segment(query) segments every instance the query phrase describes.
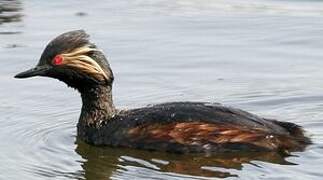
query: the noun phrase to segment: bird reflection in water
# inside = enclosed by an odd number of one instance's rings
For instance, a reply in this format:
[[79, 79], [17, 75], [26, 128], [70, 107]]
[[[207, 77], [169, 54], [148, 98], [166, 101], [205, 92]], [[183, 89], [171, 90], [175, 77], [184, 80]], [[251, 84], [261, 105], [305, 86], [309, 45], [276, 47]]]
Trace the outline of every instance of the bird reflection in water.
[[[242, 169], [245, 164], [252, 164], [254, 160], [266, 162], [283, 165], [297, 165], [287, 161], [288, 154], [273, 152], [249, 152], [243, 153], [239, 152], [235, 153], [226, 153], [213, 155], [197, 154], [180, 154], [157, 152], [152, 152], [133, 149], [123, 148], [95, 147], [78, 140], [76, 149], [74, 150], [85, 160], [82, 163], [83, 173], [84, 179], [105, 179], [117, 176], [124, 177], [123, 173], [131, 173], [131, 169], [140, 168], [147, 169], [149, 174], [153, 176], [158, 175], [163, 176], [163, 171], [167, 177], [173, 175], [177, 177], [183, 175], [183, 176], [212, 177], [224, 178], [229, 177], [238, 177], [238, 174], [233, 173]], [[138, 171], [135, 170], [133, 175], [137, 175]], [[153, 173], [154, 170], [158, 173]]]

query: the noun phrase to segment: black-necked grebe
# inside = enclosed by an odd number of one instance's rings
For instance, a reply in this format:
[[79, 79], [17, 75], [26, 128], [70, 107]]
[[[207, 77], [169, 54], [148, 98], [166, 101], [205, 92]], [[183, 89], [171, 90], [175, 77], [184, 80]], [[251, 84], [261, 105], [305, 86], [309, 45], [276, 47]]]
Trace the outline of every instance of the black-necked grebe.
[[89, 41], [89, 37], [82, 29], [62, 34], [49, 43], [42, 54], [38, 65], [34, 68], [16, 75], [15, 78], [26, 78], [34, 76], [43, 76], [55, 78], [78, 90], [81, 95], [83, 104], [77, 128], [77, 135], [81, 140], [94, 145], [103, 145], [125, 147], [183, 153], [188, 152], [221, 152], [244, 151], [295, 151], [302, 150], [311, 140], [305, 136], [301, 127], [292, 123], [262, 118], [241, 110], [220, 105], [200, 102], [177, 102], [160, 104], [152, 106], [129, 110], [118, 110], [114, 107], [112, 97], [112, 85], [114, 78], [111, 68], [104, 55], [95, 45]]

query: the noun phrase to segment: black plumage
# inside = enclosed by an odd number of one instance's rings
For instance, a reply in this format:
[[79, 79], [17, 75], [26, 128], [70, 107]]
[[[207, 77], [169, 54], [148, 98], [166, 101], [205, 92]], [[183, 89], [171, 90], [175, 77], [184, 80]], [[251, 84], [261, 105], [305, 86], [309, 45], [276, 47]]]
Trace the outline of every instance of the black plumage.
[[[78, 90], [81, 94], [83, 104], [77, 128], [78, 137], [89, 144], [100, 145], [116, 146], [184, 153], [189, 152], [217, 152], [240, 151], [294, 151], [303, 150], [311, 140], [305, 136], [301, 127], [295, 124], [262, 118], [241, 110], [220, 105], [200, 102], [179, 102], [167, 103], [130, 110], [118, 110], [114, 107], [112, 97], [112, 85], [114, 78], [109, 64], [104, 55], [94, 44], [89, 41], [89, 36], [82, 30], [64, 33], [49, 43], [45, 49], [36, 68], [17, 74], [16, 78], [25, 78], [33, 76], [45, 76], [55, 78]], [[53, 64], [53, 60], [57, 55], [66, 60], [59, 64]], [[93, 76], [94, 73], [98, 74], [103, 76]]]

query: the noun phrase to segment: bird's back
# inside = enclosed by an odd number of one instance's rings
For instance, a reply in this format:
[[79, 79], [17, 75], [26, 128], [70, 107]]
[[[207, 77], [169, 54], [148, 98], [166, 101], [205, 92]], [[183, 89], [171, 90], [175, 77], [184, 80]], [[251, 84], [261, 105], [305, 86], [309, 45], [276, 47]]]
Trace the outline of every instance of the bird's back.
[[152, 150], [158, 150], [174, 152], [216, 152], [239, 151], [243, 150], [250, 151], [260, 151], [264, 150], [275, 151], [290, 151], [303, 149], [309, 141], [304, 135], [302, 129], [298, 126], [292, 123], [278, 121], [265, 119], [238, 109], [223, 106], [219, 104], [211, 104], [199, 102], [176, 102], [174, 103], [167, 103], [130, 110], [122, 111], [105, 125], [101, 127], [100, 133], [93, 136], [94, 144], [122, 146], [129, 147]]

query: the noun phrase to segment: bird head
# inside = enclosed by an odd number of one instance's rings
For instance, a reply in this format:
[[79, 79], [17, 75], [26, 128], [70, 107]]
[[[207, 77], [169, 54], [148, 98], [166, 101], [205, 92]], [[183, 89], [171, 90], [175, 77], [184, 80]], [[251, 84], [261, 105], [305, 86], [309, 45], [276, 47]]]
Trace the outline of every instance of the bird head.
[[54, 78], [64, 82], [69, 86], [78, 89], [84, 86], [87, 86], [91, 84], [111, 85], [113, 81], [113, 73], [107, 60], [102, 51], [98, 49], [96, 45], [90, 42], [88, 34], [83, 30], [75, 30], [60, 35], [48, 43], [48, 44], [43, 52], [37, 65], [33, 68], [15, 75], [15, 78], [27, 78], [37, 76], [42, 76]]

